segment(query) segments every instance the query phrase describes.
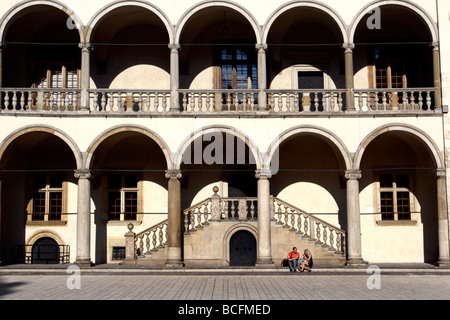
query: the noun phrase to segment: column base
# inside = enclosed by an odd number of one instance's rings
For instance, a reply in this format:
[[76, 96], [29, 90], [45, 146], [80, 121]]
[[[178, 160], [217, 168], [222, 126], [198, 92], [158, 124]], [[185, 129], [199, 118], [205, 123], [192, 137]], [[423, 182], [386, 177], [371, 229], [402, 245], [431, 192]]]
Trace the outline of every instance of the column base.
[[440, 268], [450, 268], [450, 260], [438, 260], [435, 265]]
[[166, 261], [165, 266], [167, 268], [172, 268], [176, 269], [183, 268], [184, 266], [184, 264], [182, 260], [174, 259], [170, 259]]
[[349, 267], [358, 268], [366, 268], [368, 264], [368, 262], [363, 260], [362, 258], [350, 258], [346, 261], [345, 266]]
[[86, 268], [94, 266], [94, 263], [89, 259], [78, 259], [73, 263], [76, 265], [81, 268]]
[[270, 258], [263, 258], [256, 261], [255, 266], [256, 267], [274, 267], [274, 263], [272, 259]]

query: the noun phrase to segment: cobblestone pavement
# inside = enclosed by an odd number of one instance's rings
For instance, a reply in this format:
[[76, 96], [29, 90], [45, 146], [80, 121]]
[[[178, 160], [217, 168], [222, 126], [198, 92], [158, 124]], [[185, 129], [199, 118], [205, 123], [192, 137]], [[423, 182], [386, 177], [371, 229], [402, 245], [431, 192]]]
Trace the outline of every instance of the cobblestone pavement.
[[450, 300], [450, 274], [380, 274], [378, 278], [371, 274], [342, 274], [338, 275], [303, 273], [272, 275], [207, 274], [203, 275], [173, 274], [88, 274], [79, 273], [57, 274], [0, 274], [0, 300], [172, 300], [265, 300], [398, 300]]

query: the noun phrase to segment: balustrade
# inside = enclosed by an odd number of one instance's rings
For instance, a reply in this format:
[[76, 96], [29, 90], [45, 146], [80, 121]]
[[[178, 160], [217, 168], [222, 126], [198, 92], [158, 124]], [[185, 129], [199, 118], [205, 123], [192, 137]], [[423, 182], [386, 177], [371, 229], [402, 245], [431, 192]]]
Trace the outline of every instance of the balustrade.
[[[5, 114], [35, 113], [52, 114], [77, 113], [80, 109], [81, 90], [77, 89], [12, 88], [0, 88], [0, 113]], [[264, 91], [267, 95], [267, 110], [269, 115], [320, 115], [345, 114], [346, 89], [288, 90], [270, 89]], [[173, 112], [170, 108], [170, 90], [138, 90], [90, 89], [90, 114], [116, 114], [121, 115], [132, 114], [136, 115], [159, 114], [166, 115]], [[435, 110], [434, 104], [436, 88], [410, 88], [406, 89], [354, 89], [356, 112], [360, 114], [370, 113], [387, 114], [394, 113], [406, 113], [423, 114]], [[181, 115], [200, 114], [213, 116], [219, 114], [244, 114], [255, 115], [258, 111], [258, 90], [178, 90], [181, 97], [179, 111]]]
[[150, 256], [161, 249], [165, 247], [167, 243], [167, 231], [168, 221], [167, 219], [135, 235], [135, 241], [136, 255], [141, 257], [146, 255]]

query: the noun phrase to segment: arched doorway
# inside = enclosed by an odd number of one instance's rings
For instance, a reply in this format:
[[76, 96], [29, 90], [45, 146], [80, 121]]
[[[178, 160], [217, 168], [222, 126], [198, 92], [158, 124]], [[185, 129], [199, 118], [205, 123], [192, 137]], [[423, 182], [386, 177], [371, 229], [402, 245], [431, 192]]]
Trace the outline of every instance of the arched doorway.
[[256, 251], [256, 240], [252, 233], [244, 230], [240, 230], [233, 234], [230, 240], [230, 266], [255, 266], [257, 256]]
[[60, 260], [60, 251], [58, 243], [53, 239], [49, 237], [44, 237], [37, 240], [34, 244], [32, 248], [32, 257], [31, 264], [59, 264]]

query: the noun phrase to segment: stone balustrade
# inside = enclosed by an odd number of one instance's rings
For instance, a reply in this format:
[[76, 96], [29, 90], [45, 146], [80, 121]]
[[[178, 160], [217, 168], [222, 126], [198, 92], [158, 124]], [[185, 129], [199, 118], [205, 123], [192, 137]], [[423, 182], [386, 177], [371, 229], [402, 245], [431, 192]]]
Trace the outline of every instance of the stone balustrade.
[[135, 241], [136, 255], [138, 257], [146, 256], [150, 256], [154, 253], [162, 249], [166, 246], [168, 237], [167, 236], [167, 231], [168, 221], [167, 219], [159, 223], [138, 233], [134, 237]]
[[[183, 89], [177, 91], [180, 97], [179, 106], [171, 106], [171, 90], [143, 90], [89, 89], [89, 109], [83, 110], [92, 115], [110, 115], [115, 114], [119, 116], [133, 115], [140, 116], [161, 114], [166, 116], [173, 115], [174, 111], [183, 115], [198, 115], [213, 116], [229, 114], [268, 116], [279, 115], [305, 116], [309, 115], [316, 116], [322, 114], [328, 116], [335, 114], [343, 115], [348, 109], [357, 114], [412, 114], [425, 114], [434, 111], [442, 112], [440, 106], [434, 106], [436, 88], [409, 88], [405, 89], [356, 89], [352, 91], [354, 98], [354, 108], [346, 105], [348, 90], [342, 89], [280, 90], [276, 89], [262, 90], [267, 97], [267, 106], [261, 109], [257, 102], [262, 93], [257, 90], [191, 90]], [[46, 114], [53, 115], [75, 114], [81, 111], [81, 89], [10, 88], [0, 88], [0, 114]]]
[[314, 242], [316, 246], [321, 246], [329, 249], [327, 250], [345, 255], [346, 241], [346, 235], [345, 231], [334, 226], [310, 214], [275, 197], [271, 199], [272, 205], [271, 218], [276, 220], [276, 224], [292, 231], [296, 232], [296, 235]]

